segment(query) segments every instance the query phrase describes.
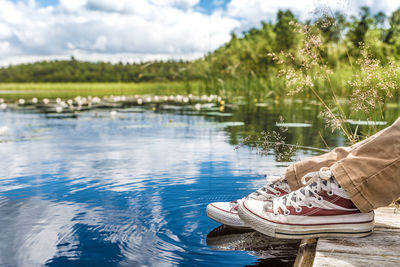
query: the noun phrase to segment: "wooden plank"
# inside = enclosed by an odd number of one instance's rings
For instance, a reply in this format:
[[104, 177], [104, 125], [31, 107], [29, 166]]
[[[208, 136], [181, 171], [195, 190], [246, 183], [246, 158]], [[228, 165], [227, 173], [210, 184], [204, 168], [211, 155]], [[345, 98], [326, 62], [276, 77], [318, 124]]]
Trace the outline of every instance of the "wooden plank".
[[326, 239], [319, 239], [317, 246], [313, 267], [325, 267], [342, 266], [346, 267], [363, 266], [375, 266], [380, 267], [385, 266], [396, 267], [400, 266], [400, 212], [394, 207], [386, 207], [375, 210], [375, 218], [376, 226], [372, 235], [364, 238], [348, 238]]
[[294, 265], [294, 267], [312, 267], [315, 255], [316, 247], [317, 243], [317, 239], [303, 239], [300, 244], [297, 255]]
[[365, 257], [364, 255], [360, 255], [343, 253], [333, 253], [326, 255], [325, 253], [317, 252], [313, 266], [330, 267], [339, 267], [337, 266], [344, 267], [399, 267], [399, 262], [398, 257], [375, 256], [371, 256]]
[[375, 229], [385, 228], [396, 229], [400, 229], [400, 210], [394, 207], [387, 207], [383, 208], [380, 208], [376, 210], [375, 211]]

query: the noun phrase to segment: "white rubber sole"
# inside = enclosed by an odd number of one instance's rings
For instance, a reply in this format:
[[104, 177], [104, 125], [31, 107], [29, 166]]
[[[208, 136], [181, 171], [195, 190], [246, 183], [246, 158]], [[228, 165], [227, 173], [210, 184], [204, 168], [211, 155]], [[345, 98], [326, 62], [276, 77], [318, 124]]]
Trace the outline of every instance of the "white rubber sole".
[[324, 237], [364, 237], [372, 234], [374, 226], [374, 219], [370, 222], [329, 224], [325, 225], [291, 225], [274, 223], [261, 218], [254, 214], [241, 204], [238, 212], [240, 218], [248, 225], [255, 230], [271, 237], [287, 239], [298, 239]]
[[237, 213], [235, 214], [221, 210], [215, 207], [211, 204], [209, 204], [206, 209], [207, 215], [207, 216], [215, 221], [232, 227], [243, 228], [251, 228], [241, 220]]

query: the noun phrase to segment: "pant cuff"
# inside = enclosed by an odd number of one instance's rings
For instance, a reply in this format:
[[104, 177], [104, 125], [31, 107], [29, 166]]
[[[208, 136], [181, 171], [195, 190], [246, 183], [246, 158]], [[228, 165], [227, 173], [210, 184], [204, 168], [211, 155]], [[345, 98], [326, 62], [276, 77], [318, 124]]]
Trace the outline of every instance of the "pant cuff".
[[296, 172], [296, 164], [292, 164], [286, 168], [285, 177], [288, 183], [291, 190], [292, 191], [296, 190], [302, 186], [299, 182], [300, 178], [299, 180], [297, 173]]
[[330, 167], [333, 174], [337, 181], [346, 192], [354, 204], [361, 212], [366, 213], [372, 211], [374, 208], [368, 199], [363, 195], [361, 191], [359, 191], [356, 185], [353, 181], [344, 167], [339, 161]]

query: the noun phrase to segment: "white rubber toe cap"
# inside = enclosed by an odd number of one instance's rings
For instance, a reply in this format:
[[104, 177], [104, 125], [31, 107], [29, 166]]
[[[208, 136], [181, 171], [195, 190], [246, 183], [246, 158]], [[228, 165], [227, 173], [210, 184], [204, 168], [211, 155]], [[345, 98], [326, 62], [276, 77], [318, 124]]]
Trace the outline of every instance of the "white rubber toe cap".
[[216, 202], [209, 204], [207, 207], [207, 209], [211, 208], [213, 209], [217, 209], [221, 211], [221, 212], [236, 213], [237, 213], [237, 211], [231, 210], [231, 203], [229, 202]]
[[257, 200], [250, 199], [245, 201], [242, 204], [243, 208], [252, 213], [255, 215], [262, 216], [262, 215], [264, 212], [264, 204], [265, 206], [268, 202]]
[[207, 215], [212, 219], [223, 224], [235, 227], [248, 227], [239, 217], [237, 210], [233, 210], [230, 202], [216, 202], [208, 205], [206, 211], [207, 209]]

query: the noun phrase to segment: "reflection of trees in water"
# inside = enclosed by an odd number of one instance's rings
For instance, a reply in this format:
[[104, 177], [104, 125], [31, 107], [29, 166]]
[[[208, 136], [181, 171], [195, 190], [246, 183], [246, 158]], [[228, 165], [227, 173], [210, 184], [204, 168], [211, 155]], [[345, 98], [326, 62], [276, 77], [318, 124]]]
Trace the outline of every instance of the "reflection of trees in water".
[[[322, 107], [312, 101], [287, 99], [283, 101], [269, 101], [265, 106], [259, 106], [249, 101], [250, 105], [239, 105], [228, 112], [233, 112], [232, 121], [245, 121], [245, 127], [228, 127], [224, 129], [229, 133], [229, 140], [231, 144], [236, 145], [240, 144], [245, 138], [252, 137], [252, 139], [263, 138], [263, 132], [274, 135], [273, 132], [278, 132], [280, 137], [275, 140], [280, 144], [283, 139], [285, 144], [305, 146], [324, 149], [347, 145], [345, 138], [337, 132], [332, 132], [332, 130], [326, 127], [324, 120], [320, 115]], [[277, 158], [278, 161], [291, 159], [291, 147], [286, 145], [281, 145], [276, 147], [270, 147], [275, 155], [280, 154], [282, 158]], [[387, 125], [379, 126], [381, 130], [386, 127], [396, 120], [400, 115], [400, 109], [398, 108], [389, 108], [384, 110], [384, 116], [388, 123]], [[291, 122], [311, 124], [311, 127], [291, 127], [284, 131], [280, 130], [275, 124], [280, 121], [280, 116], [282, 116], [285, 122]], [[359, 126], [358, 132], [362, 134], [369, 130], [364, 126]], [[350, 106], [344, 105], [344, 112], [349, 112]], [[309, 151], [309, 153], [315, 154], [319, 151]], [[256, 146], [248, 141], [247, 145]], [[270, 138], [269, 141], [274, 141]]]

